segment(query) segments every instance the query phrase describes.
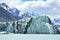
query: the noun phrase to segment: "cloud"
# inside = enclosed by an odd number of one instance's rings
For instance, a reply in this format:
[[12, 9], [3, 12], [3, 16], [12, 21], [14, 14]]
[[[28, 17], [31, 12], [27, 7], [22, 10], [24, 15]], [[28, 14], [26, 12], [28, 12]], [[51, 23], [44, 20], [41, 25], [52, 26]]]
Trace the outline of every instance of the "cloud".
[[60, 8], [60, 0], [56, 0], [57, 6], [59, 6]]
[[36, 1], [29, 1], [25, 2], [18, 6], [15, 7], [21, 10], [24, 10], [30, 7], [30, 6], [33, 7], [39, 7], [37, 6], [47, 7], [51, 2], [52, 4], [53, 0], [47, 0], [46, 2], [40, 0]]
[[9, 7], [15, 7], [22, 3], [20, 0], [0, 0], [0, 3], [4, 3], [2, 2], [6, 3]]
[[11, 7], [15, 7], [21, 11], [21, 15], [22, 14], [27, 10], [29, 10], [29, 12], [33, 12], [34, 11], [36, 13], [46, 13], [44, 14], [49, 13], [47, 14], [52, 15], [53, 18], [53, 15], [57, 16], [55, 15], [60, 15], [60, 0], [46, 0], [48, 1], [39, 0], [35, 1], [35, 0], [23, 2], [20, 0], [0, 0], [1, 2], [5, 2], [6, 3]]
[[33, 0], [31, 1], [23, 2], [20, 0], [1, 0], [1, 2], [3, 2], [7, 4], [11, 7], [15, 7], [20, 10], [24, 10], [31, 6], [33, 7], [37, 7], [40, 6], [44, 7], [48, 6], [52, 1], [53, 3], [53, 0], [48, 0], [45, 2], [41, 0], [36, 0], [38, 1]]
[[[43, 15], [47, 15], [52, 19], [58, 17], [60, 17], [60, 1], [59, 3], [60, 0], [56, 1], [58, 0], [47, 0], [46, 2], [42, 1], [34, 1], [30, 2], [32, 1], [28, 2], [24, 2], [22, 5], [22, 8], [20, 5], [21, 10], [25, 10], [23, 11], [27, 10], [31, 13], [33, 13], [33, 12], [38, 14], [41, 15], [42, 14]], [[19, 8], [18, 6], [17, 8]]]

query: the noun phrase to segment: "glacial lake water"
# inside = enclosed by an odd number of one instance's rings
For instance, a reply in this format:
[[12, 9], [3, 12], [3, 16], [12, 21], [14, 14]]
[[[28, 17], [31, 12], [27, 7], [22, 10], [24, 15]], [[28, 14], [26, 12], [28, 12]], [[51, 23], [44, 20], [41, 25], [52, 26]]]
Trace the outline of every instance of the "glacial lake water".
[[60, 34], [0, 34], [0, 40], [60, 40]]

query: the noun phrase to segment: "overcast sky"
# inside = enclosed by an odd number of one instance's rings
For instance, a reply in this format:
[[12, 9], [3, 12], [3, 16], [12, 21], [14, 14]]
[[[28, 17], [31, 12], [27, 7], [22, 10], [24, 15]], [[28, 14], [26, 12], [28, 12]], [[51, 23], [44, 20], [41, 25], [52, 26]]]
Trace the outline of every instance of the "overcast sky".
[[46, 13], [44, 14], [49, 13], [50, 13], [51, 16], [52, 14], [52, 18], [54, 14], [55, 17], [60, 16], [60, 0], [0, 0], [0, 3], [4, 2], [5, 3], [8, 5], [10, 6], [8, 7], [15, 7], [19, 10], [23, 12], [23, 11], [30, 10], [28, 11], [33, 12], [34, 11], [36, 13]]

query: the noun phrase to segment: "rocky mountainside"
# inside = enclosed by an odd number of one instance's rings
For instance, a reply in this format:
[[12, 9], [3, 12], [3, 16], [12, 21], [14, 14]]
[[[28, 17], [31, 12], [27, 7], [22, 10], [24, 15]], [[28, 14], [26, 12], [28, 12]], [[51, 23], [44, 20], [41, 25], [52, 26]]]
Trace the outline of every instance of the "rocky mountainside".
[[0, 4], [0, 21], [2, 22], [13, 21], [20, 19], [19, 18], [19, 17], [12, 15], [14, 14], [11, 10], [10, 12], [10, 8], [4, 3]]

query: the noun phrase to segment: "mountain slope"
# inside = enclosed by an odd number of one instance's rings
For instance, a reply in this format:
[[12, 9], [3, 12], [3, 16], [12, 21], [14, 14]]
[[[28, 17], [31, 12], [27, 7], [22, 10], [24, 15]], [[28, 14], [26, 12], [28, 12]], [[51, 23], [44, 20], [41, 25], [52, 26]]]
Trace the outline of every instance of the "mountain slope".
[[3, 7], [0, 6], [0, 20], [1, 22], [8, 21], [14, 21], [18, 19], [19, 18], [13, 15], [11, 14], [13, 13], [11, 13], [3, 8]]

